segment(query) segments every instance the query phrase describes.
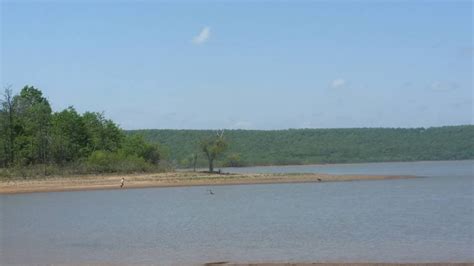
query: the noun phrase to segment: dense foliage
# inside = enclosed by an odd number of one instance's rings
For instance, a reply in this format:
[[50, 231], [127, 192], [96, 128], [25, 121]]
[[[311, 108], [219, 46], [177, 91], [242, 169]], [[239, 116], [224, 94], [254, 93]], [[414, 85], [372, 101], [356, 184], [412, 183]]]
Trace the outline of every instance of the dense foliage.
[[313, 129], [264, 130], [229, 130], [223, 135], [211, 130], [146, 130], [124, 131], [101, 113], [87, 112], [80, 114], [72, 107], [56, 112], [52, 110], [49, 102], [37, 88], [26, 86], [16, 96], [8, 88], [0, 102], [0, 176], [25, 176], [61, 174], [152, 171], [160, 170], [165, 157], [174, 161], [173, 166], [187, 167], [206, 166], [212, 171], [215, 166], [275, 165], [296, 164], [395, 161], [474, 159], [474, 125], [406, 129], [396, 128]]
[[[364, 128], [342, 129], [297, 129], [264, 131], [256, 130], [229, 130], [225, 132], [225, 138], [230, 144], [223, 160], [220, 160], [220, 166], [265, 165], [365, 162], [397, 161], [434, 160], [457, 160], [474, 158], [474, 125], [469, 125], [426, 128]], [[164, 145], [170, 147], [170, 157], [174, 159], [183, 167], [190, 167], [190, 155], [200, 150], [198, 144], [200, 140], [216, 132], [209, 130], [137, 130], [126, 132], [131, 135], [138, 134], [144, 136], [146, 140], [153, 142], [158, 141]], [[206, 160], [202, 153], [199, 153], [198, 163], [201, 167], [206, 165]]]
[[38, 89], [31, 86], [25, 86], [18, 95], [13, 95], [11, 90], [7, 89], [1, 102], [0, 115], [0, 165], [3, 169], [1, 173], [7, 173], [6, 169], [21, 169], [25, 172], [25, 168], [37, 169], [40, 164], [43, 174], [54, 173], [55, 169], [67, 167], [70, 171], [72, 166], [75, 173], [88, 173], [124, 171], [128, 172], [152, 170], [156, 170], [162, 154], [158, 144], [150, 144], [138, 135], [130, 136], [126, 135], [113, 121], [106, 119], [102, 113], [88, 112], [81, 115], [73, 107], [57, 112], [53, 112], [49, 102]]

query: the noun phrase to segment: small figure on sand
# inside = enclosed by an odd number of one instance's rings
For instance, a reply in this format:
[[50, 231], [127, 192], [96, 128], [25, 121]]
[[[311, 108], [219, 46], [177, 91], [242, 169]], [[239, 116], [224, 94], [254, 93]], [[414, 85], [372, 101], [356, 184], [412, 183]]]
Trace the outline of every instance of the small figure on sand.
[[123, 188], [125, 179], [122, 177], [121, 182], [120, 188]]

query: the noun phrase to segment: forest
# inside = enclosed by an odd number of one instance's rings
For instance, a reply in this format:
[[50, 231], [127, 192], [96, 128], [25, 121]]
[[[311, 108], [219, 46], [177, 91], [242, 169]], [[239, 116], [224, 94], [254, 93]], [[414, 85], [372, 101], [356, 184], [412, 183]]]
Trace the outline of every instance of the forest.
[[31, 86], [24, 86], [18, 95], [14, 95], [10, 89], [5, 90], [0, 110], [0, 176], [22, 176], [26, 177], [42, 175], [120, 172], [155, 171], [161, 170], [164, 166], [160, 165], [160, 161], [165, 153], [157, 143], [148, 143], [139, 135], [127, 135], [119, 126], [109, 119], [106, 119], [103, 113], [93, 112], [86, 112], [80, 115], [72, 106], [54, 113], [49, 102], [39, 89]]
[[19, 93], [14, 95], [11, 89], [6, 89], [0, 103], [0, 177], [29, 177], [55, 175], [94, 174], [119, 172], [124, 173], [166, 171], [183, 168], [209, 167], [209, 171], [214, 171], [214, 167], [235, 166], [274, 165], [403, 161], [432, 160], [455, 160], [474, 159], [474, 125], [449, 126], [425, 128], [358, 128], [336, 129], [243, 130], [227, 130], [218, 132], [214, 130], [125, 130], [99, 112], [85, 112], [80, 114], [72, 106], [60, 111], [53, 111], [48, 100], [39, 89], [32, 86], [24, 86]]
[[[464, 125], [460, 126], [451, 126], [424, 128], [358, 128], [336, 129], [299, 129], [277, 130], [225, 130], [224, 139], [229, 143], [229, 147], [217, 162], [217, 166], [287, 165], [310, 164], [403, 161], [434, 160], [461, 160], [474, 158], [474, 125]], [[206, 159], [201, 155], [198, 144], [199, 140], [209, 135], [216, 134], [214, 130], [134, 130], [126, 133], [130, 135], [139, 135], [149, 142], [158, 142], [163, 145], [169, 147], [169, 157], [174, 160], [180, 167], [191, 167], [193, 155], [198, 154], [197, 164], [202, 167], [206, 165]]]

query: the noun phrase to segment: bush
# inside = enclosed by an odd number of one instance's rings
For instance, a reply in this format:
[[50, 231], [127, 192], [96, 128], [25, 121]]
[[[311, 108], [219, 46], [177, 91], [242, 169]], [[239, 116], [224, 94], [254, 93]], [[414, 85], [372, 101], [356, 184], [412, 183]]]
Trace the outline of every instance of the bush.
[[225, 163], [224, 161], [224, 166], [227, 167], [241, 167], [245, 165], [242, 163], [240, 155], [238, 153], [234, 153], [227, 156]]
[[128, 173], [135, 172], [143, 172], [151, 170], [152, 166], [151, 164], [146, 162], [145, 159], [136, 155], [127, 155], [124, 153], [120, 153], [104, 151], [95, 151], [87, 158], [87, 165], [89, 169], [89, 172], [101, 173], [110, 172], [124, 172]]

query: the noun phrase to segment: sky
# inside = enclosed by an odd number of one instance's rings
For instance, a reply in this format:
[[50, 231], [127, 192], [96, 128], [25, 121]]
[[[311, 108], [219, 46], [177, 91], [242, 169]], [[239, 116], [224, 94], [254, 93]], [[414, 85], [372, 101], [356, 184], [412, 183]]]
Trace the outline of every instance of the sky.
[[79, 112], [92, 111], [102, 112], [125, 129], [165, 128], [176, 129], [276, 129], [301, 128], [404, 127], [422, 127], [473, 124], [473, 1], [177, 1], [173, 2], [139, 1], [1, 1], [1, 30], [0, 85], [4, 88], [10, 85], [15, 93], [27, 84], [41, 89], [56, 112], [73, 105]]

